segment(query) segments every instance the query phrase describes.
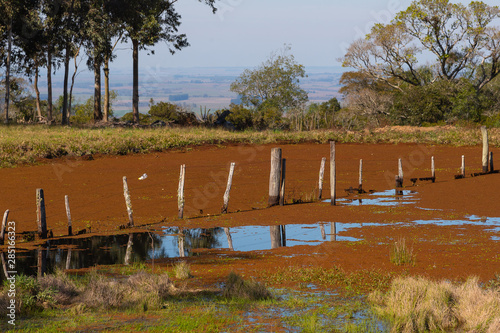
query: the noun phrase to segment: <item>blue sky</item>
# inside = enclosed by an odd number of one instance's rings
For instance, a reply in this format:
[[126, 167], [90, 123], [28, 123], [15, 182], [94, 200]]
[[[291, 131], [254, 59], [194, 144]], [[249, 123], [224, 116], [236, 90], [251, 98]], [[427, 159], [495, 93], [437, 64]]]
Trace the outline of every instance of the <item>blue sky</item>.
[[[365, 0], [336, 1], [328, 0], [218, 0], [218, 12], [213, 15], [208, 6], [195, 0], [179, 0], [176, 6], [182, 17], [181, 33], [186, 33], [191, 46], [171, 55], [162, 43], [155, 46], [155, 56], [149, 56], [143, 51], [140, 55], [140, 67], [253, 67], [259, 65], [274, 51], [278, 50], [285, 44], [291, 44], [293, 53], [297, 61], [306, 66], [339, 66], [337, 59], [342, 56], [346, 48], [352, 41], [365, 35], [376, 22], [387, 23], [398, 12], [410, 6], [411, 0], [385, 0], [381, 1]], [[113, 68], [131, 68], [131, 50], [127, 44], [120, 44], [117, 57]], [[497, 0], [485, 0], [490, 5], [498, 4]], [[460, 1], [465, 4], [471, 1]]]

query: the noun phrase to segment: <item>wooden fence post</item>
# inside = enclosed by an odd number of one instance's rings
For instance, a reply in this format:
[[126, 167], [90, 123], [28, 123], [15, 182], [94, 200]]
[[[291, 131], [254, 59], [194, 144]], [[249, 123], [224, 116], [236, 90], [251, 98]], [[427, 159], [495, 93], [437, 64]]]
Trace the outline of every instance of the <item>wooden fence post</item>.
[[323, 157], [321, 162], [319, 174], [319, 182], [318, 186], [319, 190], [318, 196], [318, 200], [321, 200], [322, 198], [323, 182], [324, 178], [324, 174], [326, 162], [326, 158], [324, 157]]
[[124, 176], [123, 179], [123, 185], [124, 195], [127, 211], [129, 219], [128, 227], [133, 227], [134, 225], [133, 217], [133, 213], [130, 195], [127, 181], [127, 177]]
[[181, 165], [180, 169], [180, 173], [178, 189], [178, 217], [179, 219], [183, 219], [184, 209], [184, 202], [185, 204], [184, 195], [185, 175], [185, 165]]
[[281, 178], [280, 195], [279, 204], [280, 206], [284, 206], [285, 204], [285, 187], [286, 169], [286, 159], [282, 159]]
[[282, 154], [281, 148], [273, 148], [271, 151], [271, 167], [269, 185], [269, 192], [268, 205], [269, 207], [274, 206], [279, 204], [279, 198], [281, 181], [280, 183], [281, 174]]
[[431, 158], [431, 173], [432, 181], [434, 184], [435, 180], [435, 160], [433, 155]]
[[400, 179], [401, 185], [402, 186], [403, 186], [404, 178], [404, 176], [402, 164], [402, 160], [401, 157], [398, 161], [398, 175]]
[[489, 145], [488, 140], [488, 134], [486, 126], [482, 126], [481, 128], [483, 144], [482, 157], [482, 171], [487, 174], [488, 170]]
[[5, 229], [7, 224], [9, 212], [9, 210], [6, 210], [3, 217], [0, 233], [0, 245], [3, 245], [4, 243], [5, 233]]
[[230, 190], [231, 192], [233, 173], [234, 175], [235, 162], [231, 163], [228, 178], [226, 190], [223, 197], [224, 201], [221, 211], [222, 214], [227, 213], [228, 206], [230, 195]]
[[364, 160], [360, 159], [359, 170], [359, 184], [358, 189], [359, 193], [362, 193], [363, 190], [362, 189], [363, 177], [362, 179], [363, 169], [363, 161]]
[[331, 141], [330, 144], [330, 179], [331, 201], [331, 205], [336, 205], [336, 156], [335, 141]]
[[69, 196], [67, 195], [65, 195], [65, 205], [68, 222], [68, 235], [70, 236], [74, 235], [72, 233], [72, 222], [70, 210], [69, 200]]
[[38, 233], [40, 237], [40, 238], [45, 239], [47, 238], [47, 232], [46, 215], [44, 199], [44, 194], [43, 189], [36, 189], [36, 193], [37, 215], [37, 219]]
[[461, 173], [463, 178], [465, 178], [465, 155], [462, 155], [462, 160]]

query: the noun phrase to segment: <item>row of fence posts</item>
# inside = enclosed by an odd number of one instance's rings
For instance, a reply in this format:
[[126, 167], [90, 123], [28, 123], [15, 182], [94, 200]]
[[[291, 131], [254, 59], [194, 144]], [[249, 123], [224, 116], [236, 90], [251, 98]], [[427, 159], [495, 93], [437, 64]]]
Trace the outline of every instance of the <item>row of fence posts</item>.
[[[282, 158], [282, 152], [281, 148], [273, 148], [271, 151], [271, 167], [270, 172], [268, 206], [285, 205], [286, 159]], [[489, 151], [488, 133], [486, 127], [481, 127], [483, 144], [482, 155], [482, 172], [470, 174], [476, 176], [486, 174], [499, 172], [494, 170], [493, 157], [493, 152]], [[38, 234], [40, 238], [45, 239], [48, 235], [45, 206], [45, 202], [43, 189], [36, 189], [37, 219]], [[336, 205], [336, 174], [335, 141], [330, 141], [330, 201], [331, 205]], [[178, 219], [184, 219], [184, 194], [186, 170], [186, 166], [181, 164], [178, 189]], [[230, 194], [235, 167], [235, 163], [231, 162], [226, 189], [223, 198], [223, 205], [220, 213], [225, 214], [228, 210]], [[128, 227], [134, 227], [133, 211], [131, 199], [127, 181], [127, 177], [123, 177], [123, 189], [129, 222]], [[395, 177], [395, 184], [396, 194], [402, 194], [403, 183], [404, 179], [402, 159], [398, 159], [398, 173]], [[320, 165], [318, 189], [318, 200], [322, 200], [324, 176], [327, 158], [323, 157]], [[68, 194], [65, 197], [65, 205], [68, 222], [68, 236], [73, 235], [71, 214]], [[418, 180], [430, 180], [435, 183], [436, 176], [434, 155], [431, 158], [431, 177], [419, 178], [411, 178], [413, 184]], [[363, 194], [363, 160], [361, 159], [359, 165], [359, 175], [358, 192]], [[9, 209], [4, 213], [0, 235], [0, 243], [3, 244]], [[455, 179], [465, 178], [465, 156], [462, 154], [462, 162], [459, 175], [455, 175]], [[83, 233], [87, 230], [83, 230], [78, 233]]]

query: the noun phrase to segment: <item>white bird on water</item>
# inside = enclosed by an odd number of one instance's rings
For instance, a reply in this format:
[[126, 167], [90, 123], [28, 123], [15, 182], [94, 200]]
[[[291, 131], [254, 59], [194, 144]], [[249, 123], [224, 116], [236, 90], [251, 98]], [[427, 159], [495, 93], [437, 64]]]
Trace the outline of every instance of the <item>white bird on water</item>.
[[137, 179], [142, 180], [143, 180], [147, 178], [148, 177], [146, 173], [145, 173]]

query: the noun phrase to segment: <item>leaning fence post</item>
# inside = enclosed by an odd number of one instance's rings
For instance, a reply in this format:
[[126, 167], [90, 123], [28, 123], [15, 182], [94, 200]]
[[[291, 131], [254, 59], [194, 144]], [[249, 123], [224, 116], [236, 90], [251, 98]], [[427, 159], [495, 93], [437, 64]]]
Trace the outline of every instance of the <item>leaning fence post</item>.
[[44, 199], [44, 194], [43, 189], [36, 189], [37, 218], [38, 232], [39, 236], [43, 239], [47, 239], [47, 232], [46, 215]]
[[178, 217], [179, 219], [183, 219], [184, 209], [184, 201], [185, 203], [184, 196], [185, 175], [185, 166], [183, 163], [180, 168], [180, 173], [178, 189]]
[[330, 178], [331, 200], [331, 205], [336, 205], [336, 170], [335, 141], [331, 141], [330, 144]]
[[488, 138], [488, 134], [486, 126], [482, 126], [481, 128], [483, 145], [482, 156], [482, 171], [485, 173], [489, 172], [488, 171], [488, 155], [489, 147]]
[[235, 164], [233, 161], [230, 166], [230, 170], [229, 172], [226, 190], [223, 199], [224, 199], [223, 208], [222, 206], [221, 212], [222, 214], [227, 213], [228, 206], [232, 184], [232, 180], [234, 172]]
[[285, 198], [284, 200], [285, 194], [285, 187], [286, 169], [286, 159], [282, 159], [281, 178], [280, 195], [279, 204], [280, 206], [284, 206], [285, 202]]
[[65, 195], [65, 205], [68, 222], [68, 235], [71, 236], [72, 236], [72, 222], [70, 210], [69, 201], [69, 196], [67, 195]]
[[324, 174], [326, 162], [326, 158], [324, 157], [323, 156], [321, 163], [319, 175], [319, 182], [318, 186], [319, 190], [318, 196], [318, 200], [321, 200], [322, 198], [323, 182], [324, 178]]
[[127, 181], [127, 177], [124, 176], [123, 179], [123, 184], [124, 196], [126, 204], [128, 216], [129, 218], [129, 222], [128, 226], [131, 227], [135, 226], [134, 225], [133, 217], [133, 213], [130, 195]]
[[279, 204], [280, 185], [281, 171], [281, 167], [282, 153], [281, 148], [273, 148], [271, 151], [271, 167], [269, 185], [269, 192], [268, 205], [269, 207], [274, 206]]
[[5, 234], [5, 230], [7, 223], [9, 212], [9, 210], [6, 210], [3, 217], [0, 233], [0, 245], [3, 245], [4, 243]]

